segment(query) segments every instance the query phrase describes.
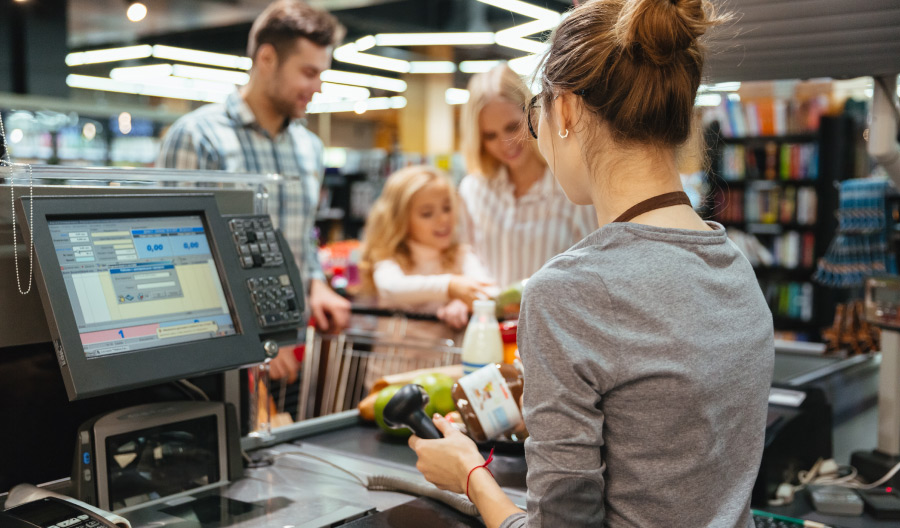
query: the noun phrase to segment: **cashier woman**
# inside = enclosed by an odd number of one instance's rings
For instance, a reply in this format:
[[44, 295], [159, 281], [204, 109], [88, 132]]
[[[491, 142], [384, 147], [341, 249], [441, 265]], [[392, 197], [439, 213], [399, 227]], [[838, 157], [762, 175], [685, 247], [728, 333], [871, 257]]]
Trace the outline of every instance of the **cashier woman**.
[[774, 358], [772, 319], [750, 265], [728, 239], [721, 224], [702, 221], [689, 204], [675, 166], [674, 148], [688, 139], [693, 105], [704, 65], [700, 37], [721, 20], [706, 0], [595, 0], [577, 6], [553, 33], [540, 75], [542, 92], [531, 101], [528, 123], [553, 174], [572, 203], [593, 206], [600, 228], [541, 268], [527, 283], [519, 323], [519, 346], [525, 370], [524, 417], [530, 436], [524, 447], [528, 466], [526, 512], [519, 510], [497, 485], [474, 443], [440, 416], [433, 419], [445, 438], [437, 440], [410, 439], [421, 473], [438, 487], [469, 495], [489, 528], [606, 526], [613, 527], [753, 527], [749, 501], [762, 453], [768, 393]]

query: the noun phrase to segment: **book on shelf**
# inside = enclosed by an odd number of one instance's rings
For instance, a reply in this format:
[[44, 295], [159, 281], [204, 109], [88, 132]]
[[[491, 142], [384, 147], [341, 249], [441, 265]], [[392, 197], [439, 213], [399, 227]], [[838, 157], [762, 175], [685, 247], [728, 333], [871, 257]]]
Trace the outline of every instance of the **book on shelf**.
[[762, 241], [754, 234], [745, 232], [737, 228], [728, 228], [728, 236], [748, 259], [753, 267], [773, 267], [788, 270], [804, 269], [812, 270], [815, 260], [815, 238], [813, 232], [788, 231], [782, 234], [770, 237], [764, 236]]
[[754, 98], [743, 101], [730, 97], [725, 97], [718, 107], [708, 110], [711, 119], [719, 121], [721, 135], [728, 137], [780, 136], [791, 134], [803, 134], [810, 133], [818, 129], [820, 119], [828, 106], [827, 96], [818, 96], [801, 101], [789, 100], [769, 97], [761, 98]]
[[812, 284], [808, 282], [785, 281], [761, 281], [764, 295], [774, 316], [808, 322], [813, 319], [814, 295], [814, 289]]
[[719, 188], [713, 193], [712, 218], [717, 221], [729, 223], [791, 224], [795, 223], [804, 226], [812, 226], [816, 223], [818, 202], [815, 188], [807, 187], [779, 187], [757, 188], [752, 186], [743, 189], [729, 188]]

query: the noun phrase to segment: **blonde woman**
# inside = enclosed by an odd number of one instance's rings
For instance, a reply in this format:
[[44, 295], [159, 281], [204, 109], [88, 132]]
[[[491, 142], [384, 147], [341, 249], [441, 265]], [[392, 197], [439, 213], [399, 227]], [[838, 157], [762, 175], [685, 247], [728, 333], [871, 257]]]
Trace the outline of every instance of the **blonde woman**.
[[376, 293], [379, 307], [434, 314], [452, 328], [459, 329], [466, 325], [470, 306], [474, 299], [488, 296], [489, 278], [475, 255], [457, 239], [458, 210], [455, 190], [449, 178], [437, 169], [425, 166], [414, 166], [397, 171], [388, 178], [381, 194], [373, 206], [366, 223], [361, 264], [364, 288], [370, 293]]
[[487, 72], [473, 76], [468, 85], [470, 98], [462, 112], [462, 146], [469, 174], [460, 182], [460, 195], [463, 202], [465, 237], [498, 286], [504, 287], [531, 276], [550, 258], [566, 250], [598, 227], [592, 207], [574, 205], [567, 200], [560, 186], [554, 179], [527, 128], [524, 109], [532, 96], [520, 77], [503, 63]]

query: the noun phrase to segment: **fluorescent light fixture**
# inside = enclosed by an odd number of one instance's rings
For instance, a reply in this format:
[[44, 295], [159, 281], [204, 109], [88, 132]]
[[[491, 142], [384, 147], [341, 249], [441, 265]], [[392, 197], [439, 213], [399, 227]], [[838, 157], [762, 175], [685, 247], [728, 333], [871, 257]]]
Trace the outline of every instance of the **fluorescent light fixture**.
[[381, 97], [371, 98], [361, 101], [348, 101], [321, 103], [310, 103], [307, 107], [307, 113], [311, 114], [318, 113], [331, 113], [356, 111], [364, 108], [363, 112], [370, 110], [398, 109], [406, 106], [406, 99], [400, 95], [393, 97]]
[[376, 46], [377, 42], [376, 36], [368, 35], [359, 39], [355, 43], [358, 51], [365, 51], [372, 48]]
[[69, 53], [66, 57], [65, 61], [68, 66], [76, 66], [90, 64], [138, 59], [150, 57], [152, 53], [153, 47], [149, 45], [138, 45], [133, 46]]
[[335, 49], [333, 53], [334, 58], [339, 61], [379, 69], [383, 69], [407, 74], [410, 70], [410, 64], [408, 61], [379, 56], [360, 52], [355, 42], [346, 44]]
[[390, 104], [390, 108], [394, 109], [398, 109], [405, 108], [407, 104], [407, 99], [402, 96], [395, 96], [390, 98], [389, 102]]
[[330, 83], [322, 83], [321, 93], [324, 95], [337, 97], [342, 99], [358, 101], [368, 99], [370, 96], [370, 91], [366, 88], [355, 86], [350, 86]]
[[445, 91], [445, 102], [450, 105], [464, 104], [468, 102], [470, 95], [469, 91], [464, 89], [450, 88]]
[[546, 49], [546, 44], [524, 38], [526, 36], [553, 29], [563, 19], [560, 13], [518, 0], [477, 0], [483, 3], [533, 18], [534, 20], [514, 27], [499, 31], [495, 35], [496, 43], [508, 47], [535, 54], [543, 53]]
[[368, 109], [366, 102], [367, 101], [358, 101], [354, 106], [354, 112], [359, 115], [365, 113]]
[[249, 70], [253, 64], [250, 58], [233, 55], [209, 52], [162, 45], [154, 45], [152, 48], [152, 56], [156, 58], [209, 65], [235, 69]]
[[486, 72], [503, 62], [499, 60], [480, 60], [478, 61], [462, 61], [459, 65], [459, 71], [465, 73], [475, 73]]
[[695, 105], [703, 107], [714, 107], [719, 106], [722, 100], [722, 95], [715, 93], [707, 93], [703, 94], [698, 94], [696, 98]]
[[535, 54], [543, 53], [549, 44], [524, 38], [525, 36], [553, 29], [559, 22], [559, 17], [553, 20], [536, 20], [507, 29], [496, 32], [496, 40], [497, 44], [519, 50]]
[[432, 74], [441, 73], [452, 73], [456, 71], [456, 64], [450, 61], [410, 61], [409, 64], [410, 69], [408, 73], [415, 74], [419, 74], [428, 73]]
[[167, 77], [172, 74], [173, 68], [171, 64], [158, 64], [154, 65], [127, 67], [121, 67], [115, 68], [110, 71], [110, 78], [115, 80], [134, 81], [139, 81], [151, 77]]
[[541, 56], [537, 54], [533, 54], [513, 59], [507, 62], [511, 69], [520, 75], [529, 75], [533, 73], [540, 64]]
[[212, 102], [223, 102], [234, 88], [228, 85], [222, 85], [228, 90], [220, 89], [207, 90], [212, 83], [200, 84], [185, 84], [189, 83], [204, 83], [204, 81], [192, 81], [181, 79], [185, 83], [171, 82], [180, 80], [172, 78], [164, 78], [142, 82], [133, 82], [90, 76], [71, 74], [66, 77], [66, 84], [73, 88], [77, 88], [152, 96]]
[[227, 83], [234, 85], [244, 85], [248, 83], [250, 76], [244, 72], [232, 71], [210, 68], [182, 65], [173, 65], [171, 76]]
[[461, 33], [384, 33], [375, 35], [375, 43], [379, 46], [412, 46], [445, 45], [455, 46], [470, 45], [490, 45], [495, 43], [494, 32], [463, 32]]
[[321, 73], [320, 79], [325, 82], [362, 86], [372, 88], [397, 92], [404, 92], [407, 88], [407, 83], [403, 80], [373, 75], [333, 70], [327, 70]]
[[554, 17], [558, 20], [561, 16], [559, 13], [525, 2], [518, 0], [478, 0], [479, 2], [520, 14], [536, 19], [549, 19]]

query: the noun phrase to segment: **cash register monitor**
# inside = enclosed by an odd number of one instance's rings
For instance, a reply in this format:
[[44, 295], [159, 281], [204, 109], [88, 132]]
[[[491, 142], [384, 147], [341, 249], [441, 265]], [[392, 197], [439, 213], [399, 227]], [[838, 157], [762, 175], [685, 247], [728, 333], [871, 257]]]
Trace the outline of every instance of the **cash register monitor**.
[[234, 368], [265, 360], [257, 331], [241, 322], [253, 320], [249, 295], [241, 280], [236, 251], [212, 195], [137, 196], [45, 197], [23, 198], [18, 205], [23, 218], [28, 218], [33, 201], [33, 231], [37, 281], [68, 396], [72, 400]]

